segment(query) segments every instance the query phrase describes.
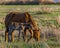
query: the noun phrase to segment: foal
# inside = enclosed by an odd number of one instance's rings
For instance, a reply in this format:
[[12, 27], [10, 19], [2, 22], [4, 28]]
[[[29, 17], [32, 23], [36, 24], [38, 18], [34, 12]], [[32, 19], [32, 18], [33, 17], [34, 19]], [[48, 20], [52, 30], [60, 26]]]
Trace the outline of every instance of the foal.
[[[14, 32], [12, 31], [17, 30], [19, 31], [18, 38], [18, 40], [21, 36], [21, 32], [22, 33], [24, 41], [27, 41], [27, 29], [30, 33], [32, 38], [33, 36], [33, 32], [32, 25], [28, 23], [21, 23], [15, 22], [11, 24], [10, 24], [8, 28], [9, 28], [8, 36], [9, 34], [8, 39], [14, 41]], [[10, 36], [11, 36], [11, 37], [10, 38]]]
[[12, 31], [17, 30], [19, 31], [18, 40], [21, 36], [21, 31], [23, 34], [24, 28], [23, 23], [14, 22], [8, 26], [9, 31], [8, 34], [8, 42], [10, 40], [14, 41], [14, 32]]
[[[37, 31], [37, 28], [35, 31], [34, 28], [31, 24], [26, 24], [25, 27], [24, 33], [26, 38], [26, 42], [27, 41], [31, 40], [33, 38], [38, 41], [40, 40], [40, 31], [39, 27]], [[30, 33], [30, 38], [27, 40], [27, 29]]]

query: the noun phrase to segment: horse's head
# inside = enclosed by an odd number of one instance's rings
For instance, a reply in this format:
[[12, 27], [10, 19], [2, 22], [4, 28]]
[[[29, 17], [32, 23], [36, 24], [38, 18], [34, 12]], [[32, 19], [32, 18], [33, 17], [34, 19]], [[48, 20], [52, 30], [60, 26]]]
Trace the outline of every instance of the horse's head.
[[36, 32], [40, 32], [40, 31], [39, 27], [38, 29], [34, 29], [33, 32], [38, 33]]
[[40, 39], [40, 31], [39, 27], [37, 31], [37, 29], [33, 30], [33, 32], [35, 39], [37, 39], [38, 42]]

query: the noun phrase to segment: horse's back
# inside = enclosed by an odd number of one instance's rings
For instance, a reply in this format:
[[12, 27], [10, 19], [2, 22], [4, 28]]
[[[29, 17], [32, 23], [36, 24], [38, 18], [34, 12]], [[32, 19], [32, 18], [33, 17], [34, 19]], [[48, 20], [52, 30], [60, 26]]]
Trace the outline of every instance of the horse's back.
[[25, 23], [24, 22], [26, 21], [26, 17], [25, 13], [13, 12], [12, 12], [8, 14], [5, 19], [5, 26], [7, 26], [13, 22]]

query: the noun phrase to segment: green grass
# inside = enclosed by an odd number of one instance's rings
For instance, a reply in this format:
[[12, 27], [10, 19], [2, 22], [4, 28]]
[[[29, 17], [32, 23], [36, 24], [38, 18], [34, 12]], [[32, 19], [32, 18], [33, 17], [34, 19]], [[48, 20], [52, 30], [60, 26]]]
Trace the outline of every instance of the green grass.
[[[35, 19], [38, 23], [39, 25], [44, 27], [48, 25], [49, 26], [50, 24], [54, 25], [53, 24], [57, 27], [59, 27], [59, 25], [56, 20], [56, 18], [59, 14], [60, 17], [60, 5], [0, 5], [0, 23], [3, 23], [1, 24], [0, 25], [0, 30], [5, 29], [4, 26], [4, 19], [2, 18], [6, 18], [5, 17], [8, 13], [13, 11], [24, 12], [28, 12], [34, 17], [32, 18], [36, 18]], [[45, 48], [46, 44], [50, 45], [49, 46], [49, 47], [54, 48], [60, 48], [60, 43], [59, 43], [55, 41], [51, 41], [50, 38], [47, 42], [43, 41], [45, 42], [41, 41], [40, 43], [30, 44], [26, 43], [22, 41], [18, 41], [20, 42], [16, 41], [12, 43], [6, 43], [1, 40], [3, 40], [5, 39], [0, 36], [0, 38], [1, 44], [0, 42], [1, 46], [6, 46], [6, 48]], [[37, 8], [38, 8], [38, 9], [42, 7], [46, 7], [53, 8], [52, 12], [50, 13], [42, 11], [44, 12], [42, 12], [39, 10], [32, 10]], [[3, 45], [3, 43], [4, 43], [4, 44]]]
[[[6, 48], [46, 48], [47, 44], [46, 42], [42, 42], [42, 41], [38, 43], [37, 42], [32, 44], [33, 43], [26, 43], [22, 41], [18, 41], [20, 42], [16, 41], [11, 43], [5, 43], [5, 41], [3, 45], [3, 41], [0, 46], [4, 46], [4, 44]], [[49, 46], [48, 45], [48, 47], [49, 47]]]
[[[46, 7], [55, 8], [53, 10], [57, 8], [59, 8], [58, 12], [60, 10], [59, 5], [0, 5], [0, 16], [6, 16], [6, 14], [12, 11], [15, 11], [24, 12], [22, 11], [27, 12], [27, 11], [30, 12], [32, 14], [35, 12], [29, 9], [36, 8]], [[41, 14], [44, 15], [51, 16], [55, 16], [60, 15], [60, 13], [55, 13], [53, 14]], [[40, 13], [39, 15], [41, 15]], [[31, 11], [28, 11], [29, 10]], [[37, 13], [37, 15], [38, 15], [38, 14]]]
[[60, 47], [60, 43], [56, 41], [54, 41], [48, 40], [47, 43], [51, 48], [59, 48]]
[[0, 24], [0, 30], [3, 30], [4, 29], [4, 25], [2, 24]]

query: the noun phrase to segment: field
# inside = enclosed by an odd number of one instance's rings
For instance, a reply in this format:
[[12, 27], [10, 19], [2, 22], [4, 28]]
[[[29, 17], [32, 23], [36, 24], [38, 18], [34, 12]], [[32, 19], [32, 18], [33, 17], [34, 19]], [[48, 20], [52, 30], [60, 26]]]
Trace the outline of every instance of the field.
[[[60, 19], [59, 21], [60, 17], [59, 19], [60, 15], [60, 5], [0, 5], [0, 48], [60, 48], [60, 21], [59, 23]], [[38, 23], [38, 25], [41, 30], [41, 37], [42, 35], [40, 42], [39, 43], [37, 42], [33, 39], [28, 43], [23, 42], [22, 38], [20, 41], [17, 41], [17, 37], [14, 38], [16, 38], [14, 42], [12, 43], [8, 43], [4, 42], [4, 33], [5, 29], [4, 22], [5, 18], [8, 13], [13, 12], [11, 11], [15, 12], [13, 11], [22, 12], [29, 12], [37, 23]]]

